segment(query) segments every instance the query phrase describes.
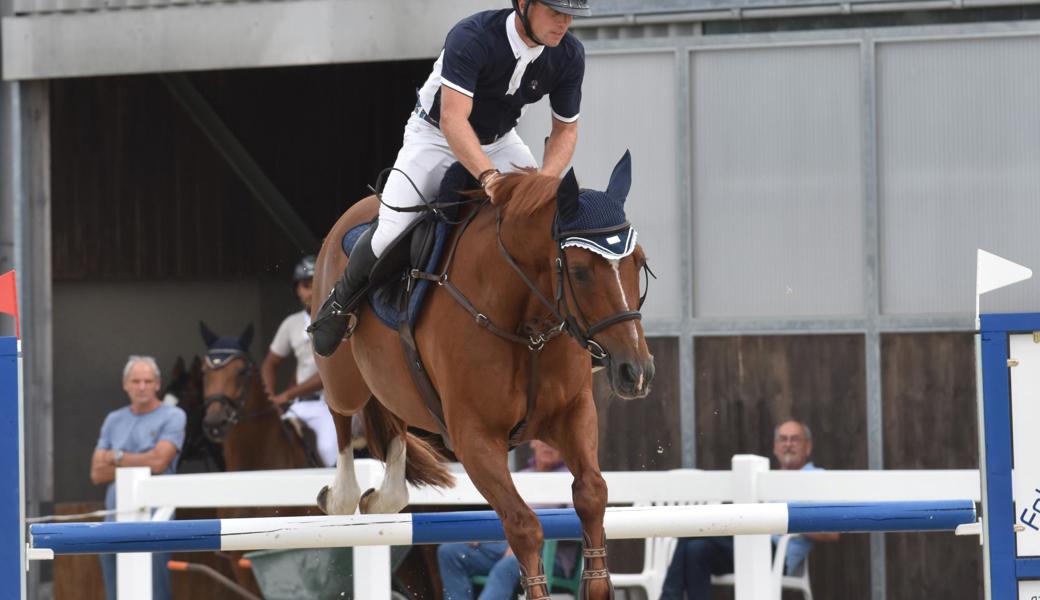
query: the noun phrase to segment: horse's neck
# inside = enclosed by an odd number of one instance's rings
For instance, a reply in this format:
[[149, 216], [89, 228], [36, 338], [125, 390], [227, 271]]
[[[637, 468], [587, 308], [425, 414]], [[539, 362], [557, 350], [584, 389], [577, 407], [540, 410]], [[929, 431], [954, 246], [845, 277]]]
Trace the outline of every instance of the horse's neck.
[[[452, 279], [473, 279], [476, 287], [466, 286], [466, 293], [475, 290], [473, 300], [478, 309], [489, 316], [497, 324], [507, 329], [517, 328], [549, 315], [549, 310], [532, 291], [503, 255], [499, 247], [494, 213], [487, 213], [473, 228], [466, 252], [470, 257], [458, 272], [452, 274]], [[549, 301], [553, 301], [551, 242], [550, 238], [552, 210], [542, 209], [520, 224], [508, 220], [502, 224], [502, 242], [515, 264]]]

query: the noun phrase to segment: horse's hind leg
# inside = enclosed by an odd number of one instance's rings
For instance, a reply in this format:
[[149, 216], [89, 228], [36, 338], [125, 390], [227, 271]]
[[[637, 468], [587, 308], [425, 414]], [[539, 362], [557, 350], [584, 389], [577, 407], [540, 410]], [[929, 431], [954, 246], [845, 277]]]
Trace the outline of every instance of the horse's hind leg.
[[405, 478], [406, 468], [407, 448], [405, 436], [403, 434], [392, 439], [388, 445], [385, 458], [385, 472], [383, 480], [378, 490], [370, 489], [365, 492], [360, 501], [361, 512], [365, 514], [387, 514], [400, 512], [408, 504], [409, 494]]
[[338, 455], [334, 481], [332, 485], [323, 487], [318, 494], [317, 501], [318, 506], [325, 514], [340, 515], [354, 514], [359, 504], [361, 493], [356, 477], [352, 444], [352, 418], [333, 412], [333, 418], [336, 428], [340, 451]]
[[[544, 441], [556, 447], [561, 453], [574, 478], [572, 493], [575, 510], [581, 521], [584, 535], [584, 551], [585, 563], [578, 600], [594, 599], [599, 600], [613, 599], [614, 595], [606, 560], [606, 540], [603, 523], [608, 494], [606, 484], [601, 474], [598, 462], [597, 416], [591, 389], [586, 389], [575, 401], [571, 408], [558, 420], [554, 422]], [[592, 432], [594, 435], [575, 435], [575, 432]]]
[[544, 569], [541, 559], [543, 536], [542, 527], [535, 514], [517, 492], [508, 468], [508, 450], [505, 437], [493, 438], [481, 434], [454, 432], [452, 436], [456, 443], [456, 453], [464, 465], [473, 483], [501, 519], [509, 545], [521, 566], [521, 584], [528, 600], [549, 600], [549, 594], [545, 584]]

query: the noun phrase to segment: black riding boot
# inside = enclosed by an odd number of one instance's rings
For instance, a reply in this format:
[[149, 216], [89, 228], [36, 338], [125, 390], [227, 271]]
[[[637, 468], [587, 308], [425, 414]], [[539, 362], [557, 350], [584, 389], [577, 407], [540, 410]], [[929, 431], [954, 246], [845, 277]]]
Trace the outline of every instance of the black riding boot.
[[336, 283], [330, 294], [321, 307], [307, 331], [311, 336], [314, 352], [324, 357], [331, 356], [344, 338], [350, 333], [351, 323], [356, 321], [355, 307], [367, 289], [372, 270], [377, 261], [371, 247], [371, 239], [376, 226], [372, 225], [360, 238], [352, 250], [343, 275]]

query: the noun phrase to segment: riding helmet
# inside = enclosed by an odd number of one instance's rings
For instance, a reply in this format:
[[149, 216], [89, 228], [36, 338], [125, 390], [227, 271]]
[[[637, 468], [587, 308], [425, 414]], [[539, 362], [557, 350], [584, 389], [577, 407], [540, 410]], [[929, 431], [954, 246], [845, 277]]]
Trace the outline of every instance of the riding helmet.
[[293, 273], [293, 283], [308, 279], [313, 279], [315, 271], [315, 267], [316, 257], [313, 255], [309, 255], [302, 258], [295, 267]]

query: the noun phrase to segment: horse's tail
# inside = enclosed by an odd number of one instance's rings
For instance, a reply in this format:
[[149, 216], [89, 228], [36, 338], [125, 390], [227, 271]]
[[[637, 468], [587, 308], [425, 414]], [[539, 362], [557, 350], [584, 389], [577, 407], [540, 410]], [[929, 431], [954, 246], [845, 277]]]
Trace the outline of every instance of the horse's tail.
[[388, 445], [395, 438], [404, 436], [406, 444], [406, 461], [405, 478], [408, 483], [417, 486], [452, 487], [455, 479], [445, 465], [441, 456], [429, 443], [408, 431], [404, 422], [381, 405], [374, 397], [365, 406], [363, 413], [368, 449], [374, 458], [385, 461]]

